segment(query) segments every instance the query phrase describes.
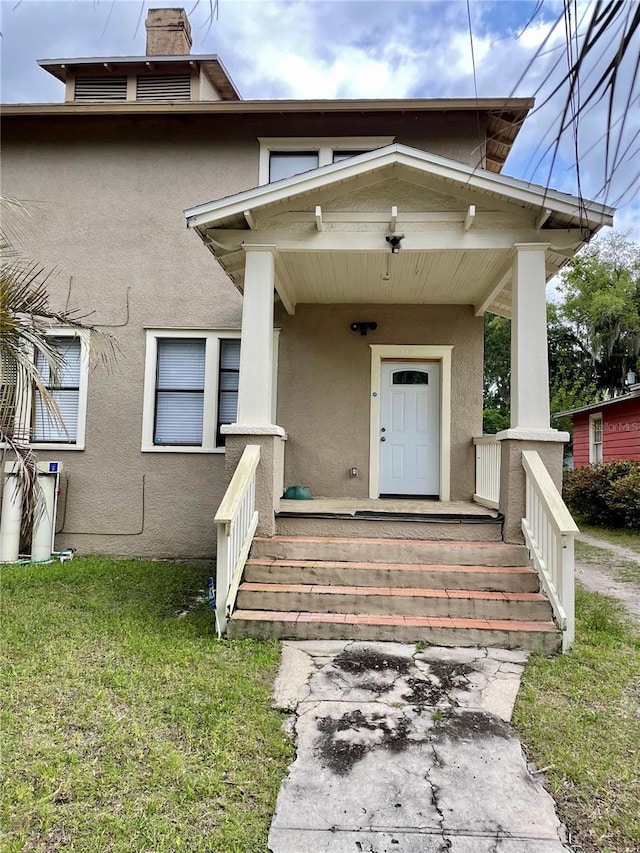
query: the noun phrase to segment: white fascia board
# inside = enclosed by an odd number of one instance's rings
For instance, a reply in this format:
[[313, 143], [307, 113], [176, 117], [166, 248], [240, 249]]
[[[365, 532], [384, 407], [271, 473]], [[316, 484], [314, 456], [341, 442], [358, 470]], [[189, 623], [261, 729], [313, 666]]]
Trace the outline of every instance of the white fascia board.
[[477, 169], [459, 162], [396, 143], [342, 161], [231, 196], [190, 208], [184, 211], [188, 227], [195, 228], [211, 224], [249, 209], [257, 209], [289, 199], [293, 196], [310, 192], [395, 164], [429, 173], [435, 177], [461, 184], [471, 190], [477, 190], [507, 198], [535, 208], [543, 207], [564, 215], [577, 216], [585, 210], [593, 223], [599, 225], [612, 225], [614, 209], [594, 202], [582, 202], [576, 197], [502, 175]]

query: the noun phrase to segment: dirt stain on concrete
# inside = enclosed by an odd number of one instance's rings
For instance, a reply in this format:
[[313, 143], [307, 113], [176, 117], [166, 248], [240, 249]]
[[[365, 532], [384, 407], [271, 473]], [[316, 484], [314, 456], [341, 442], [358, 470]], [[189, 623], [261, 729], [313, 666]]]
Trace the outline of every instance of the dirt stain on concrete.
[[403, 716], [396, 721], [390, 721], [385, 713], [377, 713], [366, 715], [360, 710], [356, 709], [337, 718], [329, 717], [318, 718], [317, 724], [320, 735], [316, 743], [316, 750], [323, 764], [339, 776], [348, 775], [356, 763], [361, 760], [370, 752], [378, 748], [397, 753], [405, 750], [409, 744], [409, 723]]
[[407, 678], [407, 684], [410, 690], [401, 697], [410, 704], [419, 707], [438, 705], [441, 701], [449, 699], [450, 692], [455, 689], [459, 690], [468, 688], [469, 681], [466, 677], [472, 669], [466, 664], [447, 661], [429, 661], [429, 673], [424, 675], [420, 678]]
[[368, 690], [379, 695], [389, 692], [393, 688], [396, 677], [407, 675], [413, 664], [412, 659], [394, 655], [386, 655], [375, 650], [366, 648], [352, 650], [346, 649], [335, 658], [334, 666], [346, 673], [357, 678], [357, 686], [361, 689]]
[[513, 736], [509, 726], [499, 718], [481, 711], [462, 711], [455, 713], [451, 710], [444, 713], [435, 721], [434, 734], [434, 740], [445, 737], [451, 740], [473, 740], [488, 737], [499, 737], [508, 741]]

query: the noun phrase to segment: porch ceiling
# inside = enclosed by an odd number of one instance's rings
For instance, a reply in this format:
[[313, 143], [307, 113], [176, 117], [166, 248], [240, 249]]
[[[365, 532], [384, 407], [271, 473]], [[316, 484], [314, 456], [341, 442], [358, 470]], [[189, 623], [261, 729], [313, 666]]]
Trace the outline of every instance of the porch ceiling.
[[289, 284], [295, 302], [308, 303], [429, 303], [474, 304], [480, 302], [488, 285], [499, 274], [502, 261], [497, 252], [479, 250], [473, 253], [460, 251], [418, 252], [402, 251], [398, 254], [365, 252], [330, 252], [284, 253], [278, 257], [276, 264], [276, 277]]
[[[547, 277], [552, 277], [598, 227], [611, 222], [612, 210], [596, 204], [586, 223], [577, 199], [410, 149], [395, 145], [186, 211], [187, 218], [239, 289], [243, 288], [246, 250], [254, 246], [273, 246], [277, 249], [275, 262], [276, 290], [290, 314], [298, 303], [387, 303], [472, 304], [479, 315], [487, 310], [510, 317], [511, 303], [511, 272], [515, 243], [546, 243]], [[385, 237], [393, 234], [404, 235], [399, 253], [393, 254]]]

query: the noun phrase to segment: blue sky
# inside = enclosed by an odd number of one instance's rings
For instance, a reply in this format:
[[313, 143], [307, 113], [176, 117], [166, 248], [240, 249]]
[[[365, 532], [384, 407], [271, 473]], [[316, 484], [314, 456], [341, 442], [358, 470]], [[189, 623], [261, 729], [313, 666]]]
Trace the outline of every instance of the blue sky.
[[[218, 53], [244, 98], [461, 97], [486, 96], [535, 95], [541, 105], [566, 66], [564, 28], [558, 21], [563, 5], [555, 0], [545, 0], [531, 24], [524, 29], [540, 4], [526, 0], [466, 0], [260, 0], [219, 0], [218, 18], [211, 18], [211, 0], [189, 0], [184, 4], [193, 25], [193, 53]], [[36, 66], [36, 59], [82, 56], [144, 54], [145, 44], [144, 20], [149, 7], [181, 5], [179, 0], [2, 0], [2, 102], [37, 102], [62, 100], [62, 85]], [[619, 96], [614, 117], [619, 120], [626, 112], [626, 127], [621, 152], [628, 146], [628, 162], [621, 167], [606, 196], [602, 191], [607, 118], [605, 101], [596, 105], [580, 126], [579, 150], [582, 157], [582, 190], [586, 197], [614, 204], [621, 198], [617, 230], [631, 229], [633, 238], [640, 240], [640, 208], [634, 140], [640, 136], [640, 84], [637, 80], [629, 109]], [[504, 172], [542, 184], [549, 182], [551, 158], [543, 156], [565, 95], [564, 89], [528, 118]], [[560, 149], [549, 184], [572, 194], [577, 190], [573, 141], [569, 135]], [[576, 8], [584, 27], [591, 16], [592, 4], [578, 0]], [[630, 67], [621, 74], [620, 96], [629, 91]], [[470, 11], [475, 75], [469, 29]]]

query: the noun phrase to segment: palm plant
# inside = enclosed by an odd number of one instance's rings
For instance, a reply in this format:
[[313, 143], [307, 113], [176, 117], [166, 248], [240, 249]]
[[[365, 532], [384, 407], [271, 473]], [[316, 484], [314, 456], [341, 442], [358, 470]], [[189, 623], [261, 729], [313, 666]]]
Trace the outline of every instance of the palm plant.
[[44, 510], [37, 479], [37, 459], [29, 444], [28, 413], [33, 391], [37, 392], [47, 417], [64, 427], [59, 409], [37, 366], [37, 360], [48, 366], [50, 384], [55, 385], [64, 361], [63, 356], [52, 344], [48, 332], [58, 326], [71, 327], [86, 331], [91, 338], [105, 341], [108, 345], [101, 353], [108, 360], [115, 350], [112, 338], [84, 323], [76, 310], [55, 311], [50, 305], [47, 286], [50, 275], [40, 263], [25, 260], [16, 246], [27, 229], [26, 210], [19, 201], [3, 198], [0, 202], [2, 213], [2, 227], [0, 231], [0, 462], [3, 468], [7, 454], [11, 455], [23, 500], [22, 534], [29, 534], [35, 517]]

